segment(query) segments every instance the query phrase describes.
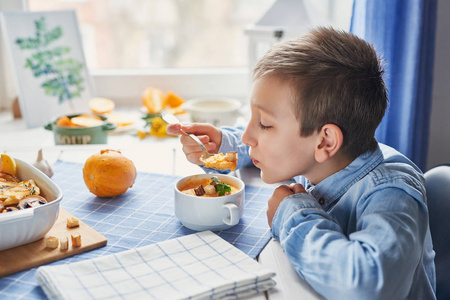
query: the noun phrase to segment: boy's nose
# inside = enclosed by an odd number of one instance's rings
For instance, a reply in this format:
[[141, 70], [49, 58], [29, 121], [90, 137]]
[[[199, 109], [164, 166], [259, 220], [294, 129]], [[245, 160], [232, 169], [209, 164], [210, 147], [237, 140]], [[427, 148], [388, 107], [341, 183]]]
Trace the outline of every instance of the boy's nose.
[[251, 125], [249, 123], [243, 134], [241, 138], [242, 142], [247, 145], [251, 147], [255, 147], [256, 145], [256, 140], [252, 135]]

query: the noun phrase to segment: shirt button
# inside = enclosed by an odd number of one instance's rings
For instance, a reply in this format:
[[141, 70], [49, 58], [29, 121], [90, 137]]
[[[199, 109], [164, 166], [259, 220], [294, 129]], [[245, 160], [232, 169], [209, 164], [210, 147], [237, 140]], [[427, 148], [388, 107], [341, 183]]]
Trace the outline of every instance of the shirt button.
[[324, 198], [320, 198], [318, 202], [319, 202], [319, 204], [323, 206], [325, 203], [325, 199]]

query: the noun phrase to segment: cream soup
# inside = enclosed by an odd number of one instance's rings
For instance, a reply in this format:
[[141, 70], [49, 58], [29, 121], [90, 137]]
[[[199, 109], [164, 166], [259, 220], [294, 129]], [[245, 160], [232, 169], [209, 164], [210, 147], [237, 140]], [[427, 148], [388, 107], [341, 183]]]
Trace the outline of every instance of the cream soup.
[[[212, 181], [214, 180], [210, 179], [205, 179], [207, 178], [199, 180], [198, 179], [186, 181], [184, 185], [179, 189], [182, 193], [193, 196], [204, 197], [219, 197], [219, 196], [220, 191], [208, 192], [208, 186], [210, 186]], [[220, 196], [224, 196], [228, 195], [233, 194], [239, 191], [239, 188], [227, 182], [221, 182], [217, 184], [226, 184], [231, 188], [231, 192], [225, 192], [225, 194]], [[204, 190], [206, 190], [204, 194], [202, 195], [198, 195], [195, 190], [201, 185], [202, 186]]]

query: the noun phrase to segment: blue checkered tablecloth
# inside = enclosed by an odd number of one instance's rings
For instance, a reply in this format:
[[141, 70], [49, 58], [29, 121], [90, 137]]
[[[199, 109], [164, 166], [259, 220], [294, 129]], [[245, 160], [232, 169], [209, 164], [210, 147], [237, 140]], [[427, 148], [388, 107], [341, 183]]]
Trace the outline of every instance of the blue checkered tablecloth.
[[[54, 164], [55, 175], [53, 179], [63, 191], [63, 198], [61, 206], [88, 225], [102, 234], [108, 239], [107, 245], [90, 251], [54, 262], [49, 265], [65, 264], [80, 261], [144, 246], [194, 233], [195, 232], [183, 226], [175, 216], [173, 207], [174, 185], [180, 177], [171, 175], [138, 172], [135, 184], [125, 194], [112, 198], [99, 198], [89, 192], [84, 183], [82, 176], [82, 164], [59, 161]], [[246, 186], [245, 194], [246, 202], [244, 215], [239, 224], [227, 230], [214, 232], [218, 235], [254, 259], [260, 253], [272, 236], [266, 220], [267, 199], [273, 194], [273, 188], [250, 186]], [[35, 268], [0, 278], [0, 299], [46, 299], [45, 295], [35, 279]]]

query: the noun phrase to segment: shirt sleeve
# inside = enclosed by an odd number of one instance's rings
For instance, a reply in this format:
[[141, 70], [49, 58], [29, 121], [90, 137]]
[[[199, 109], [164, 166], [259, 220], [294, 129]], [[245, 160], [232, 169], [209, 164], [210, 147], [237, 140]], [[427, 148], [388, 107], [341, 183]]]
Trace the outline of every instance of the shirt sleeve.
[[[241, 138], [245, 128], [242, 126], [230, 127], [232, 126], [224, 126], [220, 128], [222, 135], [222, 141], [219, 150], [220, 153], [237, 152], [238, 156], [237, 170], [242, 167], [253, 165], [250, 158], [248, 153], [249, 147], [242, 142]], [[221, 171], [213, 170], [214, 172], [225, 173], [229, 173], [229, 170], [225, 171]], [[210, 172], [212, 169], [201, 167], [206, 171]]]
[[[313, 196], [305, 193], [292, 195], [282, 201], [273, 219], [272, 228], [274, 238], [279, 239], [286, 254], [297, 272], [319, 293], [329, 299], [406, 299], [411, 288], [414, 272], [421, 260], [428, 219], [425, 205], [404, 191], [398, 188], [385, 188], [374, 192], [365, 199], [358, 199], [359, 203], [347, 214], [358, 214], [357, 218], [342, 217], [347, 220], [356, 219], [358, 224], [346, 224], [347, 228], [354, 227], [350, 234], [345, 234], [343, 228], [327, 213], [322, 209]], [[396, 201], [384, 201], [387, 197]]]

